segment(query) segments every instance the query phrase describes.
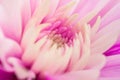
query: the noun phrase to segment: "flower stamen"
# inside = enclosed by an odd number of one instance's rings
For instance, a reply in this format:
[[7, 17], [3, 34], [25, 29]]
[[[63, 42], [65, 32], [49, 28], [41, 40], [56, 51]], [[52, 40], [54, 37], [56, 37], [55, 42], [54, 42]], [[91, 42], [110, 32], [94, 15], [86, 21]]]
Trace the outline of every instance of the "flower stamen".
[[[61, 24], [59, 24], [59, 25], [52, 27], [49, 29], [50, 33], [48, 34], [48, 38], [52, 40], [53, 42], [53, 44], [57, 44], [58, 47], [64, 46], [66, 43], [68, 46], [72, 46], [70, 45], [72, 44], [75, 34], [71, 26], [65, 26]], [[54, 24], [56, 24], [55, 22]]]

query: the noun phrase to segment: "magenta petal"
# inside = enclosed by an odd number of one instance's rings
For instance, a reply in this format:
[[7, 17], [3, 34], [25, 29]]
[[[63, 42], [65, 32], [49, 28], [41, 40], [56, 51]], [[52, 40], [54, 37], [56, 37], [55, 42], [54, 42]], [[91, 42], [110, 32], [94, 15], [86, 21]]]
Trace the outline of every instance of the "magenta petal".
[[112, 46], [109, 50], [104, 53], [106, 56], [109, 56], [113, 55], [120, 54], [120, 44], [115, 44], [117, 45]]
[[17, 79], [13, 72], [8, 72], [4, 71], [1, 67], [0, 69], [0, 80], [17, 80]]

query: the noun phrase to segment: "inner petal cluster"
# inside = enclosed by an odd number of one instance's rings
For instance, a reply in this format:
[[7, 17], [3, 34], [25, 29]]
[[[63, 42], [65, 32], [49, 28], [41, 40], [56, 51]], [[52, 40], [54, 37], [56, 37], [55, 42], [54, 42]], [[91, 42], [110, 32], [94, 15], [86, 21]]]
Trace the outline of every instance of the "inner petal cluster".
[[55, 24], [54, 22], [52, 26], [48, 27], [47, 31], [49, 31], [48, 38], [52, 40], [53, 41], [53, 45], [56, 44], [57, 44], [57, 47], [61, 47], [66, 45], [71, 46], [73, 42], [73, 40], [75, 36], [75, 32], [72, 27], [73, 26], [71, 26], [66, 25], [65, 27], [65, 25], [60, 22], [62, 21], [56, 21]]

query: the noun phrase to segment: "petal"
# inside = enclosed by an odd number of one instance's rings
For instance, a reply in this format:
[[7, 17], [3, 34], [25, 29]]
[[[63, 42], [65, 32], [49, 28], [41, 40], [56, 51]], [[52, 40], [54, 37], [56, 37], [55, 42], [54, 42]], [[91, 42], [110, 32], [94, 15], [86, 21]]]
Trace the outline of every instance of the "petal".
[[21, 13], [22, 17], [22, 25], [24, 31], [24, 28], [26, 25], [31, 16], [32, 15], [31, 10], [30, 0], [24, 0], [24, 2], [22, 8], [22, 15]]
[[26, 69], [25, 67], [20, 60], [14, 57], [11, 57], [7, 59], [10, 65], [11, 64], [13, 67], [14, 73], [15, 73], [18, 79], [22, 80], [27, 79], [31, 80], [35, 78], [35, 74], [31, 71]]
[[69, 67], [71, 68], [79, 59], [81, 55], [80, 51], [81, 53], [81, 44], [79, 39], [75, 39], [77, 40], [74, 40], [73, 51], [73, 53], [71, 57]]
[[109, 11], [102, 17], [101, 23], [101, 27], [104, 27], [110, 23], [115, 20], [120, 19], [120, 14], [119, 16], [120, 12], [118, 11], [120, 8], [120, 0], [119, 3], [116, 5]]
[[[79, 15], [80, 18], [84, 16], [93, 9], [96, 5], [97, 4], [100, 2], [95, 0], [88, 1], [90, 0], [80, 0], [80, 1], [76, 9], [75, 10], [75, 14], [77, 12], [80, 16]], [[94, 5], [93, 6], [93, 4], [94, 4]]]
[[84, 25], [86, 26], [82, 27], [82, 33], [83, 41], [82, 50], [82, 54], [80, 58], [74, 66], [73, 64], [72, 70], [76, 70], [83, 69], [86, 65], [90, 56], [90, 26], [86, 24]]
[[98, 16], [96, 21], [91, 29], [91, 37], [93, 37], [99, 29], [99, 26], [101, 22], [101, 18], [102, 17]]
[[0, 68], [0, 80], [17, 80], [17, 79], [14, 73], [12, 72], [8, 72], [6, 71], [2, 68]]
[[87, 0], [88, 1], [84, 0], [82, 1], [78, 4], [76, 11], [75, 9], [75, 13], [76, 12], [80, 15], [79, 18], [80, 19], [84, 17], [86, 17], [86, 15], [90, 15], [92, 13], [90, 21], [93, 17], [95, 17], [96, 14], [97, 16], [97, 13], [101, 11], [104, 6], [110, 1], [108, 0], [104, 0], [106, 1], [102, 0], [97, 1], [95, 0], [89, 0], [91, 1]]
[[31, 14], [33, 14], [35, 10], [38, 5], [39, 0], [29, 0], [30, 2], [31, 10]]
[[43, 0], [39, 0], [38, 5], [35, 10], [32, 16], [31, 20], [32, 20], [34, 19], [34, 23], [37, 24], [43, 20], [48, 14], [50, 9], [50, 1], [46, 0], [41, 1]]
[[113, 46], [103, 54], [107, 55], [105, 56], [117, 55], [115, 54], [120, 54], [120, 44], [116, 44]]
[[59, 5], [60, 6], [62, 6], [66, 4], [72, 0], [60, 0]]
[[4, 36], [1, 31], [0, 34], [1, 35], [3, 36], [0, 36], [0, 45], [1, 43], [0, 48], [0, 59], [3, 66], [6, 70], [10, 70], [11, 72], [11, 67], [7, 64], [7, 60], [6, 62], [7, 57], [13, 56], [20, 57], [21, 55], [22, 50], [21, 49], [19, 45], [17, 45], [19, 44], [14, 41], [5, 37]]
[[[41, 30], [46, 27], [51, 25], [47, 23], [38, 25], [37, 27], [34, 25], [35, 26], [31, 25], [33, 23], [30, 23], [28, 29], [27, 28], [23, 35], [22, 41], [21, 42], [21, 46], [24, 48], [28, 47], [29, 45], [34, 44], [36, 40], [37, 40]], [[31, 36], [32, 36], [32, 37], [31, 38]]]
[[51, 0], [50, 6], [50, 10], [48, 16], [49, 17], [53, 16], [57, 8], [60, 1], [61, 0]]
[[46, 37], [45, 37], [41, 39], [36, 43], [38, 44], [32, 44], [27, 47], [27, 49], [26, 47], [22, 56], [22, 61], [27, 65], [29, 65], [36, 60], [36, 59], [40, 53], [40, 48], [44, 45], [46, 41]]
[[[2, 0], [1, 3], [1, 5], [4, 11], [3, 14], [4, 12], [5, 17], [1, 17], [4, 18], [0, 20], [0, 24], [3, 26], [1, 26], [5, 35], [10, 38], [15, 39], [13, 40], [19, 41], [21, 36], [22, 29], [21, 14], [22, 0], [11, 0], [13, 1], [6, 0]], [[15, 4], [17, 5], [14, 5]]]
[[65, 16], [71, 15], [74, 11], [74, 10], [77, 6], [80, 0], [72, 0], [67, 3], [67, 4], [60, 7], [59, 7], [57, 11], [62, 12], [63, 12]]
[[[50, 40], [46, 41], [46, 42], [43, 47], [42, 46], [39, 53], [39, 55], [36, 57], [35, 61], [33, 62], [33, 65], [32, 65], [32, 70], [37, 73], [39, 73], [40, 71], [44, 71], [44, 68], [47, 64], [49, 60], [48, 59], [50, 55], [52, 57], [51, 54], [54, 54], [55, 52], [54, 51], [56, 49], [56, 46], [53, 47], [51, 49], [50, 47], [52, 43]], [[30, 58], [28, 57], [28, 62]], [[48, 51], [45, 50], [48, 50]], [[49, 54], [49, 53], [51, 53]], [[41, 64], [43, 64], [41, 65]], [[48, 52], [49, 51], [49, 52]], [[33, 54], [34, 55], [34, 54]], [[32, 56], [31, 56], [32, 57]]]
[[[95, 69], [92, 69], [88, 70], [84, 70], [73, 72], [68, 73], [60, 75], [49, 76], [52, 78], [49, 80], [97, 80], [97, 79], [99, 75], [99, 71]], [[92, 74], [91, 75], [91, 73], [92, 73]]]
[[0, 36], [0, 45], [1, 43], [0, 48], [0, 57], [5, 56], [11, 56], [9, 55], [14, 56], [20, 56], [21, 52], [21, 49], [18, 43], [12, 40], [5, 37], [4, 38], [4, 34], [2, 38]]
[[[105, 15], [115, 6], [120, 3], [120, 0], [115, 0], [117, 1], [111, 0], [110, 0], [108, 4], [102, 9], [98, 15], [104, 16]], [[113, 13], [113, 15], [114, 15], [114, 14]]]
[[101, 77], [111, 77], [116, 78], [120, 77], [120, 55], [112, 55], [114, 56], [109, 56], [107, 57], [107, 61], [106, 66], [102, 69], [101, 73]]
[[[111, 14], [110, 12], [111, 12], [111, 11], [116, 5], [119, 4], [120, 2], [119, 0], [114, 1], [114, 0], [109, 0], [109, 2], [101, 9], [100, 12], [90, 21], [90, 24], [92, 22], [92, 24], [94, 24], [94, 22], [98, 16], [101, 16], [102, 17], [106, 16], [106, 14], [110, 13]], [[118, 15], [119, 16], [119, 14], [118, 13], [116, 14], [116, 13], [113, 13], [113, 15], [112, 16], [106, 17], [106, 20], [105, 21], [109, 21], [110, 20], [112, 21], [119, 18], [119, 17], [117, 18], [116, 16]], [[104, 20], [102, 24], [104, 24]], [[115, 16], [116, 18], [114, 18]], [[101, 0], [104, 1], [104, 0]], [[110, 19], [107, 19], [110, 18]], [[113, 18], [111, 19], [111, 18]], [[113, 16], [114, 15], [114, 16]], [[102, 26], [103, 27], [103, 26]]]
[[116, 78], [110, 77], [100, 77], [99, 80], [120, 80], [120, 77], [114, 77]]
[[[103, 68], [103, 67], [105, 64], [106, 60], [104, 55], [98, 54], [93, 54], [95, 55], [91, 55], [89, 59], [89, 61], [86, 67], [87, 68], [94, 68], [99, 69]], [[98, 65], [98, 63], [99, 63], [99, 64]]]
[[119, 24], [120, 26], [120, 20], [115, 20], [117, 21], [114, 21], [102, 29], [98, 32], [97, 32], [92, 41], [92, 43], [91, 48], [92, 48], [91, 52], [94, 53], [104, 53], [106, 51], [115, 44], [117, 40], [119, 35], [120, 35], [120, 29]]
[[[118, 0], [114, 1], [113, 0], [114, 4], [117, 3], [113, 8], [110, 9], [112, 10], [110, 10], [104, 15], [102, 20], [101, 27], [102, 28], [106, 25], [115, 20], [120, 19], [120, 14], [119, 16], [120, 12], [117, 10], [120, 9], [120, 1]], [[118, 45], [120, 42], [120, 35], [119, 38], [117, 42]], [[111, 4], [112, 4], [112, 3], [111, 2]], [[108, 20], [108, 18], [109, 18], [109, 19]]]
[[[52, 18], [52, 19], [47, 20], [50, 21], [54, 21], [60, 19], [62, 20], [65, 19], [71, 15], [72, 15], [73, 12], [79, 2], [79, 0], [71, 0], [73, 1], [68, 1], [70, 2], [66, 3], [66, 5], [58, 6], [58, 8], [56, 10], [55, 14]], [[61, 16], [62, 16], [62, 17], [61, 18]]]

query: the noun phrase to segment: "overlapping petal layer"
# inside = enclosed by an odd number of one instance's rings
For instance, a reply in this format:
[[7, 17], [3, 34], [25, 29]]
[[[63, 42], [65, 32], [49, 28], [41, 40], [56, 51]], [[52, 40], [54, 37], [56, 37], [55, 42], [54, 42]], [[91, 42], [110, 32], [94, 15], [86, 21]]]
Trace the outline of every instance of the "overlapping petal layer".
[[[100, 1], [92, 0], [35, 0], [11, 0], [13, 1], [5, 0], [1, 0], [0, 3], [0, 45], [0, 54], [1, 68], [0, 73], [2, 72], [8, 76], [6, 78], [0, 75], [0, 79], [8, 80], [6, 79], [12, 80], [17, 77], [17, 79], [27, 79], [31, 80], [37, 77], [41, 80], [42, 78], [53, 80], [98, 80], [98, 79], [103, 80], [115, 80], [119, 79], [119, 60], [120, 58], [118, 54], [120, 50], [119, 46], [120, 29], [119, 24], [120, 26], [120, 14], [119, 16], [120, 0], [98, 0]], [[66, 41], [70, 41], [70, 46], [67, 42], [63, 42]], [[63, 35], [62, 30], [66, 32]], [[112, 55], [110, 56], [105, 56], [104, 53], [107, 55]], [[64, 30], [70, 29], [68, 32]], [[58, 31], [55, 31], [56, 27]], [[53, 37], [47, 37], [51, 35]], [[65, 39], [71, 39], [69, 40], [63, 40]], [[59, 43], [56, 44], [57, 40]], [[107, 63], [105, 63], [107, 59]]]

